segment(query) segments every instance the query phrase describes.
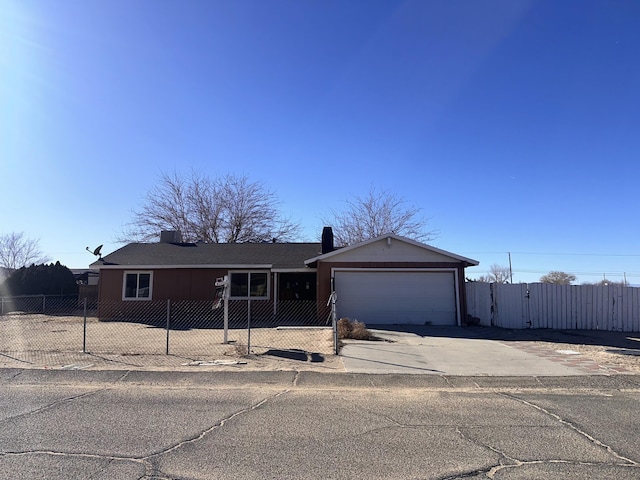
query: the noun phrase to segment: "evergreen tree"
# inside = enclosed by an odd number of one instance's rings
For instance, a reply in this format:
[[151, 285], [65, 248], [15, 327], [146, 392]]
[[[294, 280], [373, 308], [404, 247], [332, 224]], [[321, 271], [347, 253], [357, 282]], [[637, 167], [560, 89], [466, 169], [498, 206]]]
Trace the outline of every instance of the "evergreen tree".
[[0, 289], [0, 291], [8, 292], [12, 295], [41, 295], [76, 294], [78, 291], [78, 286], [72, 272], [66, 267], [57, 262], [48, 265], [44, 264], [23, 267], [13, 272], [5, 281]]

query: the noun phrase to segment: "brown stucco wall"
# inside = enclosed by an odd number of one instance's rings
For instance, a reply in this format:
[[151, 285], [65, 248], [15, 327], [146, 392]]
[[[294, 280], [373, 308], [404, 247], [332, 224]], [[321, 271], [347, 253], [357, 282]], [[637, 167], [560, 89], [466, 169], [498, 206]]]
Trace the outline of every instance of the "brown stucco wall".
[[[153, 271], [153, 279], [152, 300], [155, 301], [171, 299], [172, 301], [189, 300], [213, 300], [215, 291], [214, 283], [217, 277], [221, 277], [227, 274], [228, 270], [200, 269], [162, 269]], [[100, 274], [99, 291], [100, 301], [122, 301], [122, 293], [124, 273], [125, 269], [119, 270], [103, 269]], [[148, 271], [142, 269], [134, 271]]]
[[[98, 314], [100, 318], [130, 317], [143, 316], [150, 310], [161, 307], [168, 300], [175, 302], [188, 300], [199, 301], [213, 301], [215, 296], [215, 280], [229, 273], [229, 269], [187, 269], [103, 269], [100, 274], [99, 289], [99, 305]], [[152, 297], [149, 301], [145, 300], [122, 300], [122, 294], [124, 275], [125, 271], [153, 271], [152, 290]], [[270, 300], [274, 300], [274, 274], [270, 272]]]

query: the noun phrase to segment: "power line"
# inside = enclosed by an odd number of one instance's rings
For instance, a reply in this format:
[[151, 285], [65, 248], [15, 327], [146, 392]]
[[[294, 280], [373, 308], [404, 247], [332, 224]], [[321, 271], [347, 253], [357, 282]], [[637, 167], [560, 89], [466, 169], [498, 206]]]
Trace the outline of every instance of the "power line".
[[[603, 274], [609, 276], [622, 276], [626, 275], [628, 277], [640, 277], [640, 272], [618, 271], [584, 271], [562, 270], [562, 272], [575, 275], [581, 275], [602, 276]], [[513, 274], [546, 274], [553, 270], [545, 269], [547, 270], [536, 270], [514, 269]], [[475, 270], [468, 272], [473, 275], [480, 274], [490, 274], [491, 270]]]
[[502, 255], [510, 253], [514, 254], [523, 255], [540, 255], [563, 256], [593, 256], [616, 257], [640, 257], [640, 254], [631, 254], [625, 253], [621, 254], [617, 253], [582, 253], [568, 252], [564, 253], [556, 252], [522, 252], [513, 251], [509, 252], [467, 252], [466, 255]]

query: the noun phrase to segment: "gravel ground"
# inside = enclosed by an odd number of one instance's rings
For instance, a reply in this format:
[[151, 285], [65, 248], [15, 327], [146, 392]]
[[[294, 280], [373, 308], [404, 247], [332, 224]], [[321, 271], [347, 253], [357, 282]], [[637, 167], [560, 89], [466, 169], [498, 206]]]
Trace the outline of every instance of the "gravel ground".
[[539, 345], [557, 351], [574, 351], [579, 353], [592, 359], [597, 363], [604, 366], [609, 366], [622, 367], [633, 373], [640, 374], [640, 342], [637, 349], [621, 348], [617, 348], [609, 346], [601, 345], [566, 343], [546, 342], [533, 342]]
[[619, 332], [587, 330], [514, 330], [490, 328], [487, 333], [493, 338], [510, 342], [524, 342], [555, 351], [573, 351], [592, 359], [597, 363], [604, 366], [622, 367], [633, 373], [640, 373], [640, 332]]

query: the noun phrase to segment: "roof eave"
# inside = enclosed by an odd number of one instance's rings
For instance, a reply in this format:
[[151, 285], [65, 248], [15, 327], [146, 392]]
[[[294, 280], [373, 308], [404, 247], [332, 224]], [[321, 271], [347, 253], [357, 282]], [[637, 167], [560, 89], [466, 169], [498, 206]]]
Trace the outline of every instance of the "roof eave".
[[311, 264], [315, 262], [324, 260], [332, 256], [350, 251], [367, 245], [383, 239], [390, 238], [405, 242], [430, 251], [446, 256], [450, 257], [463, 263], [467, 266], [475, 266], [480, 265], [478, 261], [449, 252], [405, 237], [390, 233], [373, 238], [362, 242], [338, 249], [332, 251], [309, 259], [304, 262], [307, 265]]
[[158, 264], [111, 264], [100, 267], [103, 269], [114, 269], [141, 270], [145, 269], [149, 270], [174, 269], [245, 269], [243, 270], [252, 269], [267, 269], [271, 270], [274, 266], [271, 264], [179, 264], [181, 265], [173, 264], [164, 265]]

